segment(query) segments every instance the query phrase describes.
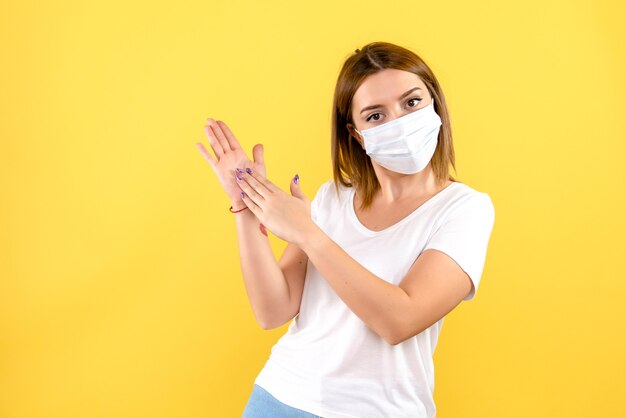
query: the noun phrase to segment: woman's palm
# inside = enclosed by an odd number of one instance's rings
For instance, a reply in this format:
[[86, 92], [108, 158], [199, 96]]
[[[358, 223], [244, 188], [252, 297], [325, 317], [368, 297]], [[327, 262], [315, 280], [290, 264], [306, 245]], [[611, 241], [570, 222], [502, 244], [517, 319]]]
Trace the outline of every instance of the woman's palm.
[[261, 144], [255, 145], [253, 149], [253, 161], [245, 154], [238, 141], [226, 124], [222, 121], [215, 121], [212, 119], [207, 119], [209, 125], [203, 126], [215, 156], [214, 158], [201, 143], [196, 143], [201, 153], [213, 169], [230, 200], [233, 201], [240, 199], [239, 195], [241, 190], [235, 178], [237, 168], [244, 170], [249, 167], [253, 172], [257, 172], [266, 178], [266, 169], [263, 157], [263, 148]]

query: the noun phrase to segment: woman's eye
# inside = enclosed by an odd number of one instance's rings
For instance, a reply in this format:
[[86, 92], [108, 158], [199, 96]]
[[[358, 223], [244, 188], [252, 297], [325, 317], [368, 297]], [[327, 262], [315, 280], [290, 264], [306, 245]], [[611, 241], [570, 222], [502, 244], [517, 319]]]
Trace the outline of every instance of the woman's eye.
[[[371, 115], [365, 120], [369, 122], [373, 117], [375, 121], [378, 121], [380, 119], [379, 114], [380, 116], [380, 113], [376, 113]], [[374, 116], [378, 116], [379, 117], [374, 118]]]
[[409, 103], [413, 101], [417, 101], [417, 102], [414, 106], [410, 106], [410, 107], [414, 107], [419, 105], [419, 102], [423, 99], [416, 97], [410, 99], [406, 102]]
[[[406, 101], [408, 105], [409, 103], [409, 107], [417, 107], [421, 101], [422, 99], [418, 97], [414, 97]], [[375, 113], [366, 118], [366, 122], [370, 122], [373, 118], [374, 121], [379, 121], [380, 119], [380, 113]]]

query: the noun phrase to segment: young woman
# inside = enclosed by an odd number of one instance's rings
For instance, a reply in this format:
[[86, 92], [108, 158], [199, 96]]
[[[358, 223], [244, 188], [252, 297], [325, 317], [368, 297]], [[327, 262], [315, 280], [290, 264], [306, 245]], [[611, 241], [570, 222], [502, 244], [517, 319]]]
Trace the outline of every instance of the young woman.
[[[215, 158], [199, 143], [198, 147], [218, 177], [232, 203], [230, 210], [235, 213], [243, 278], [254, 314], [263, 329], [274, 329], [293, 319], [288, 329], [271, 350], [271, 355], [258, 375], [243, 417], [340, 417], [344, 418], [399, 417], [435, 417], [433, 355], [445, 315], [462, 301], [473, 299], [482, 273], [495, 215], [491, 197], [451, 177], [449, 167], [455, 167], [450, 121], [442, 89], [429, 67], [416, 53], [391, 43], [375, 42], [356, 50], [345, 62], [338, 77], [334, 95], [332, 126], [333, 179], [322, 184], [311, 202], [301, 192], [296, 174], [287, 194], [266, 177], [261, 143], [253, 147], [253, 162], [248, 159], [225, 122], [209, 119], [205, 129]], [[265, 228], [288, 243], [282, 257], [276, 262], [269, 244]]]

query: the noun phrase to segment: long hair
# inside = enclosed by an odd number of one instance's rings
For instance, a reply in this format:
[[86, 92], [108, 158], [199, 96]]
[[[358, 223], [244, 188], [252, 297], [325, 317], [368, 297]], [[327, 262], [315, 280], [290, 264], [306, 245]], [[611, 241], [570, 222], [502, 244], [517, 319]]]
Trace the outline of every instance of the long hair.
[[427, 87], [434, 101], [434, 107], [442, 122], [438, 137], [438, 143], [430, 163], [437, 180], [441, 184], [448, 180], [457, 181], [450, 173], [449, 166], [453, 168], [456, 174], [455, 160], [450, 120], [443, 92], [433, 72], [417, 54], [407, 49], [388, 42], [372, 42], [357, 50], [346, 59], [338, 76], [333, 99], [331, 145], [334, 184], [338, 193], [339, 183], [347, 187], [355, 187], [362, 198], [361, 208], [366, 209], [371, 205], [375, 193], [380, 187], [369, 156], [348, 130], [346, 124], [350, 123], [354, 126], [351, 108], [353, 96], [366, 77], [386, 69], [396, 69], [411, 72], [417, 75]]

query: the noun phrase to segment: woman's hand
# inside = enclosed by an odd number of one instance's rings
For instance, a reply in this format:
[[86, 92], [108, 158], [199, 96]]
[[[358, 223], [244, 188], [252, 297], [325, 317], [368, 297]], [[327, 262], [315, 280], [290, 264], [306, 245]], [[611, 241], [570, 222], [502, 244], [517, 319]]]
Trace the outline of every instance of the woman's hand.
[[310, 211], [311, 203], [301, 190], [298, 183], [300, 177], [296, 175], [290, 185], [291, 195], [282, 190], [269, 180], [253, 170], [246, 170], [236, 177], [237, 184], [245, 194], [243, 200], [247, 206], [255, 215], [264, 226], [281, 239], [288, 242], [300, 245], [315, 225], [311, 218]]
[[216, 121], [211, 118], [207, 118], [207, 123], [204, 127], [205, 134], [207, 135], [210, 145], [216, 157], [212, 156], [202, 143], [196, 143], [196, 145], [213, 170], [231, 202], [239, 202], [238, 206], [243, 207], [240, 194], [241, 190], [235, 180], [236, 168], [244, 170], [248, 168], [265, 176], [266, 170], [263, 153], [263, 148], [262, 144], [256, 144], [253, 148], [253, 154], [254, 162], [250, 160], [241, 147], [238, 141], [226, 124], [222, 120]]

